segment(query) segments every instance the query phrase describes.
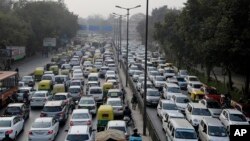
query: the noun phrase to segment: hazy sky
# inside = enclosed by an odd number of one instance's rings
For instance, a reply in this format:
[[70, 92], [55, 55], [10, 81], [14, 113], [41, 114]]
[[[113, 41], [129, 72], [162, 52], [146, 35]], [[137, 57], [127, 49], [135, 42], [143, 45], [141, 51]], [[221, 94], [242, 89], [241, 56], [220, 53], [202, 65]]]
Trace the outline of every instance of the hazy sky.
[[[146, 0], [64, 0], [65, 3], [70, 11], [74, 13], [80, 17], [85, 18], [89, 16], [90, 15], [94, 15], [98, 14], [99, 15], [103, 15], [105, 18], [110, 14], [114, 12], [118, 14], [126, 14], [127, 12], [126, 10], [120, 9], [115, 7], [115, 5], [118, 5], [122, 7], [128, 8], [133, 7], [139, 5], [142, 7], [131, 10], [130, 9], [130, 14], [132, 15], [136, 13], [146, 13]], [[149, 14], [151, 13], [152, 9], [161, 7], [162, 6], [166, 5], [171, 8], [176, 8], [178, 9], [183, 7], [183, 3], [187, 1], [188, 0], [149, 0]]]

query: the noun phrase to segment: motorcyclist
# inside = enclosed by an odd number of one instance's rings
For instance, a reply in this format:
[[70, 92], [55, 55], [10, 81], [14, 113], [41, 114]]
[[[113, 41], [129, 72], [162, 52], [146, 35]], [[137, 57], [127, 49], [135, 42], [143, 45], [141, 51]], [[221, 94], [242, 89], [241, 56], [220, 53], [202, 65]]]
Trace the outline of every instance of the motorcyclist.
[[137, 137], [141, 137], [139, 133], [138, 134], [138, 129], [136, 128], [133, 129], [133, 134], [131, 136]]
[[124, 117], [129, 117], [129, 121], [127, 122], [131, 121], [132, 117], [132, 113], [128, 106], [126, 106], [124, 112], [123, 111]]
[[12, 95], [13, 96], [11, 96], [14, 102], [17, 102], [18, 100], [17, 96], [18, 97], [16, 90]]
[[4, 141], [14, 141], [14, 139], [10, 138], [8, 133], [5, 133], [5, 137], [1, 140]]
[[23, 102], [25, 102], [27, 104], [29, 101], [29, 96], [28, 91], [25, 91], [23, 95]]

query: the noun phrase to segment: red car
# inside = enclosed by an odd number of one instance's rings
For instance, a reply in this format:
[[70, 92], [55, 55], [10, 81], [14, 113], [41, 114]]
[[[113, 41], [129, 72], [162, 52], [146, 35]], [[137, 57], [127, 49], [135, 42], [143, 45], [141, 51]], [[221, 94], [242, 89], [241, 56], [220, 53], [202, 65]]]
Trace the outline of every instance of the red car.
[[217, 92], [216, 88], [207, 86], [203, 86], [199, 89], [205, 94], [204, 98], [207, 99], [212, 99], [220, 103], [222, 102], [220, 102], [221, 98], [221, 94]]

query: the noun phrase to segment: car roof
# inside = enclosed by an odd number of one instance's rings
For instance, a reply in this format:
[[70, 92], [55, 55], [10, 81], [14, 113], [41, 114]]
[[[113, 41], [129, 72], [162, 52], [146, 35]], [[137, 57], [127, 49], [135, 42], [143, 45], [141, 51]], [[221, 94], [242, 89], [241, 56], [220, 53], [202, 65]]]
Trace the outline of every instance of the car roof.
[[89, 89], [102, 89], [102, 87], [96, 86], [92, 86], [94, 87], [90, 87]]
[[170, 83], [166, 82], [165, 85], [166, 83], [167, 87], [180, 87], [178, 85], [174, 83]]
[[174, 101], [165, 99], [163, 99], [159, 100], [163, 103], [170, 103], [174, 104]]
[[69, 87], [70, 88], [81, 88], [81, 86], [76, 85], [78, 86], [74, 85]]
[[64, 102], [62, 101], [47, 101], [45, 105], [46, 106], [62, 106], [60, 105]]
[[186, 119], [178, 118], [172, 118], [171, 120], [170, 118], [170, 122], [174, 125], [172, 126], [176, 129], [177, 128], [185, 129], [184, 128], [194, 129], [194, 128]]
[[20, 107], [25, 104], [23, 103], [10, 103], [9, 102], [8, 107]]
[[34, 122], [48, 122], [52, 121], [53, 117], [40, 117], [36, 118]]
[[0, 122], [2, 120], [13, 120], [13, 118], [17, 117], [15, 116], [1, 116], [0, 118]]
[[188, 96], [183, 94], [179, 94], [181, 95], [172, 95], [175, 96], [177, 99], [179, 97], [183, 97], [188, 98]]
[[197, 108], [203, 109], [207, 109], [206, 106], [200, 103], [189, 103], [192, 107]]
[[212, 126], [223, 126], [220, 120], [216, 118], [208, 117], [203, 117], [203, 119], [202, 119], [207, 125]]
[[54, 94], [55, 95], [68, 95], [68, 93], [60, 93], [62, 92]]
[[115, 126], [120, 126], [118, 127], [122, 126], [126, 127], [126, 124], [124, 120], [112, 120], [108, 121], [108, 124], [106, 125], [114, 127]]
[[108, 92], [121, 92], [121, 90], [119, 89], [109, 89]]
[[110, 97], [106, 100], [109, 101], [121, 101], [121, 98], [116, 98]]
[[68, 132], [68, 134], [88, 134], [88, 129], [89, 129], [87, 125], [81, 125], [77, 126], [71, 126]]
[[28, 90], [32, 89], [32, 87], [23, 86], [25, 87], [21, 87], [17, 88], [20, 90], [21, 89], [27, 89], [25, 90], [29, 89]]
[[176, 117], [180, 118], [181, 117], [185, 118], [185, 117], [181, 112], [177, 111], [173, 110], [175, 111], [168, 112], [165, 114], [169, 115], [169, 117], [173, 118], [171, 117], [175, 118], [173, 117], [177, 118]]
[[48, 91], [44, 90], [37, 90], [39, 91], [35, 91], [35, 93], [48, 93]]
[[72, 114], [77, 113], [89, 113], [89, 110], [87, 109], [74, 109], [72, 113]]
[[241, 114], [243, 113], [236, 109], [223, 109], [229, 112], [231, 114]]
[[84, 95], [86, 96], [82, 96], [80, 100], [94, 100], [94, 97], [91, 95]]

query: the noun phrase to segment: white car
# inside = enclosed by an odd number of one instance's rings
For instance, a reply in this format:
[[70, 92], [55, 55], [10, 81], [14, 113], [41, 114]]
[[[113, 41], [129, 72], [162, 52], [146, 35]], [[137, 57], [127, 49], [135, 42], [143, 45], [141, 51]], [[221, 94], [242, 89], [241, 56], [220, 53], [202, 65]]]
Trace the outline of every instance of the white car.
[[28, 135], [29, 141], [46, 140], [55, 140], [56, 137], [58, 133], [59, 129], [59, 122], [57, 121], [52, 117], [39, 117], [41, 118], [36, 118], [31, 127]]
[[156, 88], [163, 87], [164, 87], [164, 86], [166, 82], [166, 80], [164, 76], [155, 76], [153, 80], [153, 83]]
[[180, 95], [173, 95], [171, 98], [172, 102], [173, 100], [179, 110], [184, 113], [187, 106], [187, 105], [190, 101], [187, 95], [182, 94]]
[[188, 71], [186, 70], [179, 70], [178, 72], [178, 76], [183, 77], [189, 76], [188, 75]]
[[0, 117], [0, 140], [2, 140], [5, 136], [5, 134], [9, 134], [9, 137], [13, 139], [14, 139], [19, 135], [22, 130], [23, 132], [24, 126], [24, 119], [20, 116], [13, 116], [9, 117]]
[[171, 83], [165, 83], [165, 87], [163, 89], [163, 96], [165, 99], [169, 99], [174, 95], [181, 95], [182, 93], [180, 88], [177, 84]]
[[170, 113], [178, 111], [176, 104], [172, 101], [171, 100], [167, 100], [161, 99], [158, 104], [157, 107], [157, 114], [160, 118], [164, 118], [163, 117], [166, 113]]
[[199, 103], [188, 103], [187, 108], [185, 110], [185, 114], [187, 119], [190, 123], [191, 124], [195, 127], [197, 127], [200, 123], [201, 119], [205, 117], [212, 117], [211, 113], [209, 111], [205, 106]]
[[169, 120], [173, 118], [176, 118], [185, 119], [185, 116], [181, 113], [177, 111], [172, 111], [174, 112], [167, 113], [163, 116], [162, 121], [162, 127], [165, 132], [166, 132], [167, 129], [169, 124]]
[[124, 106], [123, 108], [123, 103], [121, 99], [122, 98], [108, 98], [106, 103], [107, 105], [111, 105], [113, 107], [113, 111], [115, 116], [122, 116], [123, 114]]
[[101, 87], [90, 87], [87, 95], [92, 95], [97, 103], [103, 103], [103, 92]]
[[84, 76], [83, 75], [83, 73], [81, 69], [77, 69], [73, 70], [72, 76], [73, 74], [73, 76], [77, 74], [80, 75]]
[[110, 130], [110, 129], [122, 131], [125, 135], [128, 140], [129, 135], [129, 131], [126, 125], [126, 122], [123, 120], [111, 120], [109, 121], [108, 122], [106, 128], [106, 130]]
[[154, 76], [161, 76], [161, 74], [157, 71], [149, 71], [148, 74], [149, 79], [152, 83], [154, 81], [152, 80], [156, 77]]
[[52, 94], [50, 92], [46, 91], [37, 91], [32, 95], [30, 103], [31, 108], [36, 107], [43, 107], [45, 104], [47, 100], [52, 100]]
[[128, 73], [131, 77], [132, 76], [135, 70], [139, 70], [139, 68], [135, 65], [131, 65], [128, 71]]
[[107, 77], [107, 75], [116, 75], [115, 71], [111, 70], [107, 70], [105, 76], [105, 80]]
[[132, 76], [132, 80], [135, 82], [137, 82], [138, 79], [141, 74], [143, 74], [143, 72], [139, 70], [135, 70]]
[[198, 102], [206, 106], [214, 118], [218, 118], [220, 115], [222, 111], [222, 108], [220, 104], [218, 104], [220, 103], [212, 99], [203, 99]]
[[249, 125], [249, 121], [248, 123], [246, 116], [241, 112], [235, 109], [223, 109], [219, 117], [219, 118], [224, 126], [227, 130], [229, 133], [230, 129], [230, 125]]
[[203, 85], [201, 82], [190, 82], [189, 84], [188, 82], [187, 89], [187, 90], [189, 94], [197, 92], [202, 93], [201, 90], [200, 90]]
[[165, 78], [172, 77], [176, 75], [175, 72], [175, 70], [171, 68], [167, 67], [165, 68], [164, 69], [164, 76]]
[[82, 96], [79, 102], [78, 103], [78, 109], [89, 109], [90, 113], [92, 114], [96, 114], [97, 112], [97, 105], [95, 101], [93, 96]]
[[71, 126], [86, 125], [90, 127], [92, 127], [92, 116], [89, 111], [88, 109], [74, 109], [71, 115], [70, 122], [69, 121], [70, 125]]
[[81, 86], [70, 86], [68, 90], [68, 92], [73, 99], [74, 100], [79, 100], [82, 95], [83, 95], [83, 91]]
[[185, 79], [188, 84], [194, 82], [200, 82], [200, 81], [197, 76], [186, 76]]
[[230, 140], [225, 127], [224, 127], [219, 119], [215, 118], [207, 118], [207, 117], [202, 119], [200, 125], [199, 123], [198, 131], [199, 139], [202, 141], [230, 141]]
[[[94, 134], [92, 132], [93, 130], [89, 127], [86, 125], [80, 125], [78, 126], [71, 126], [65, 139], [65, 141], [93, 141], [94, 139]], [[67, 131], [66, 129], [65, 131]]]

